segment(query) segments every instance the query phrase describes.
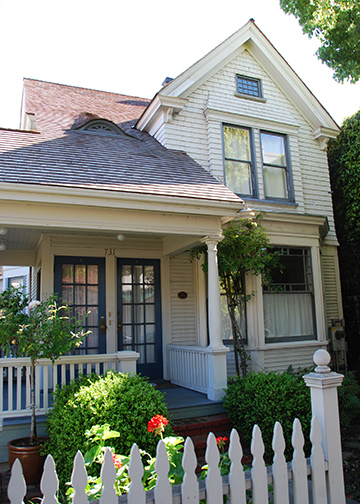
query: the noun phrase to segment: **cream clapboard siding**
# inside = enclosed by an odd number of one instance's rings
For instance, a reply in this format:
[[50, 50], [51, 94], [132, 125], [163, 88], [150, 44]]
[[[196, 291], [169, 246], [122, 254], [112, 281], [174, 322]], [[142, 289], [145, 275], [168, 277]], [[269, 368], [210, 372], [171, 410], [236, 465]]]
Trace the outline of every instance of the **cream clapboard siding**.
[[[263, 121], [262, 127], [280, 133], [287, 133], [289, 138], [295, 197], [298, 206], [282, 205], [284, 211], [327, 216], [330, 226], [330, 231], [325, 243], [337, 245], [333, 217], [326, 152], [320, 149], [319, 143], [313, 138], [312, 129], [298, 110], [282, 92], [246, 49], [190, 95], [184, 109], [170, 121], [166, 122], [156, 138], [168, 148], [183, 150], [220, 180], [223, 181], [223, 161], [221, 119], [207, 121], [204, 112], [207, 109], [220, 111], [224, 113], [223, 121], [245, 126], [249, 125], [255, 127], [255, 146], [260, 200], [264, 197], [261, 162], [260, 144], [257, 130], [254, 120]], [[261, 79], [266, 103], [235, 97], [235, 73], [249, 75]], [[260, 207], [278, 210], [281, 205], [270, 205], [265, 202]], [[266, 121], [276, 122], [273, 128]], [[249, 116], [248, 124], [244, 116]], [[237, 114], [243, 117], [236, 120]]]
[[327, 327], [331, 327], [331, 319], [339, 319], [343, 318], [341, 295], [341, 289], [339, 275], [337, 251], [335, 247], [325, 247], [322, 249], [321, 260], [325, 304], [326, 322]]
[[[314, 351], [318, 349], [318, 347], [314, 347], [310, 345], [302, 345], [295, 348], [267, 348], [267, 350], [264, 354], [264, 368], [267, 371], [281, 371], [286, 370], [290, 365], [295, 370], [298, 368], [305, 368], [313, 365], [313, 357]], [[326, 348], [326, 345], [322, 346]]]
[[[185, 253], [180, 255], [170, 258], [170, 299], [172, 344], [192, 345], [196, 345], [196, 308], [194, 281], [193, 264], [190, 262], [188, 254]], [[184, 290], [188, 295], [186, 299], [180, 299], [177, 294]]]

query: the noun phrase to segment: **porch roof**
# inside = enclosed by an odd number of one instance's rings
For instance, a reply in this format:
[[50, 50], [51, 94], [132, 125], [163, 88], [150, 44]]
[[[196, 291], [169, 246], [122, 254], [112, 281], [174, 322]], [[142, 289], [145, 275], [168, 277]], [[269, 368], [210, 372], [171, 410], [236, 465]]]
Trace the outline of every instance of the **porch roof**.
[[[148, 134], [133, 129], [132, 124], [147, 105], [147, 100], [112, 93], [108, 93], [26, 79], [24, 85], [23, 110], [32, 116], [37, 131], [0, 129], [0, 182], [77, 188], [149, 195], [196, 199], [208, 201], [241, 204], [242, 200], [183, 152], [168, 150]], [[109, 120], [120, 128], [120, 134], [109, 135], [77, 129], [86, 122], [95, 118]]]

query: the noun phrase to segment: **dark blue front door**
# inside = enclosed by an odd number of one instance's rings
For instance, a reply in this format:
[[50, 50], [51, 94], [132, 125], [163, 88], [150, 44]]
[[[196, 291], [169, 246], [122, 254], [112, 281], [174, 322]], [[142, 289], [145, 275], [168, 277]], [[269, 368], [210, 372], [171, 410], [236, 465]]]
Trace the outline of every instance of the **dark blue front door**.
[[79, 349], [75, 350], [75, 354], [97, 354], [106, 353], [105, 292], [105, 262], [103, 258], [69, 257], [59, 256], [55, 258], [55, 290], [59, 295], [64, 303], [68, 304], [71, 310], [70, 315], [80, 319], [84, 318], [87, 312], [90, 312], [82, 324], [85, 330], [91, 332]]
[[147, 376], [153, 379], [162, 378], [163, 374], [162, 363], [162, 343], [160, 277], [160, 260], [133, 259], [118, 259], [118, 350], [134, 350], [140, 354], [137, 366], [137, 372]]

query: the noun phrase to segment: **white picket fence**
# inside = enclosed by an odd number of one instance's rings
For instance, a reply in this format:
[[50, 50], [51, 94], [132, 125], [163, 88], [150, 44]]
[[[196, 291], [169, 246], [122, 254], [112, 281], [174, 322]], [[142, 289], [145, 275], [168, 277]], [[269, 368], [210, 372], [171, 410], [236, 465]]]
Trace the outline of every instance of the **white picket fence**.
[[[264, 446], [259, 426], [254, 426], [251, 447], [253, 458], [251, 471], [244, 471], [241, 461], [243, 454], [237, 431], [233, 429], [230, 437], [229, 456], [231, 461], [230, 474], [226, 477], [221, 477], [219, 467], [220, 456], [214, 434], [209, 433], [205, 458], [208, 468], [206, 480], [199, 483], [195, 472], [197, 461], [192, 440], [188, 437], [185, 442], [183, 460], [184, 476], [182, 485], [171, 487], [168, 477], [169, 467], [165, 446], [162, 441], [158, 442], [155, 469], [158, 475], [157, 484], [153, 491], [145, 492], [142, 485], [143, 467], [138, 447], [135, 443], [131, 450], [129, 473], [131, 480], [129, 493], [119, 497], [115, 495], [114, 484], [116, 473], [110, 450], [106, 451], [101, 471], [101, 477], [103, 485], [101, 504], [116, 504], [120, 503], [135, 504], [199, 504], [200, 500], [206, 499], [206, 504], [223, 504], [223, 495], [228, 495], [230, 504], [246, 504], [250, 498], [254, 504], [267, 504], [269, 500], [269, 485], [273, 485], [271, 498], [275, 504], [345, 504], [337, 394], [336, 386], [340, 386], [343, 376], [329, 371], [324, 353], [320, 353], [320, 358], [314, 359], [318, 366], [315, 371], [304, 377], [306, 383], [311, 389], [313, 417], [311, 425], [310, 439], [312, 446], [311, 457], [306, 459], [303, 451], [304, 439], [299, 419], [294, 421], [292, 437], [293, 459], [289, 464], [284, 458], [285, 443], [281, 425], [277, 422], [274, 427], [273, 442], [274, 459], [271, 467], [266, 467], [264, 460]], [[79, 451], [75, 458], [71, 481], [74, 488], [73, 504], [87, 504], [85, 489], [87, 482], [87, 475], [82, 455]], [[41, 485], [41, 490], [44, 496], [43, 504], [57, 504], [56, 497], [58, 485], [54, 461], [50, 455], [46, 459]], [[14, 463], [7, 493], [12, 504], [22, 504], [26, 491], [26, 487], [19, 460]], [[307, 483], [311, 475], [311, 486]], [[251, 498], [247, 493], [251, 489]], [[311, 496], [309, 501], [309, 487]]]

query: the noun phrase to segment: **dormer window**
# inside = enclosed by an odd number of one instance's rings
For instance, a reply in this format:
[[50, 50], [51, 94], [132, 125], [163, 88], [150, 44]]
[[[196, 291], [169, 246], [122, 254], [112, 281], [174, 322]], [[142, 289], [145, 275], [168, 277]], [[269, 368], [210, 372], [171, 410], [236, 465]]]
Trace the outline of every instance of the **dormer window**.
[[242, 95], [246, 95], [252, 97], [262, 98], [262, 94], [261, 83], [260, 79], [253, 78], [241, 75], [236, 75], [237, 89], [237, 93]]
[[112, 134], [120, 135], [124, 133], [114, 124], [109, 121], [103, 120], [94, 120], [85, 124], [81, 129], [88, 132], [94, 133], [98, 133], [108, 135], [114, 135]]

